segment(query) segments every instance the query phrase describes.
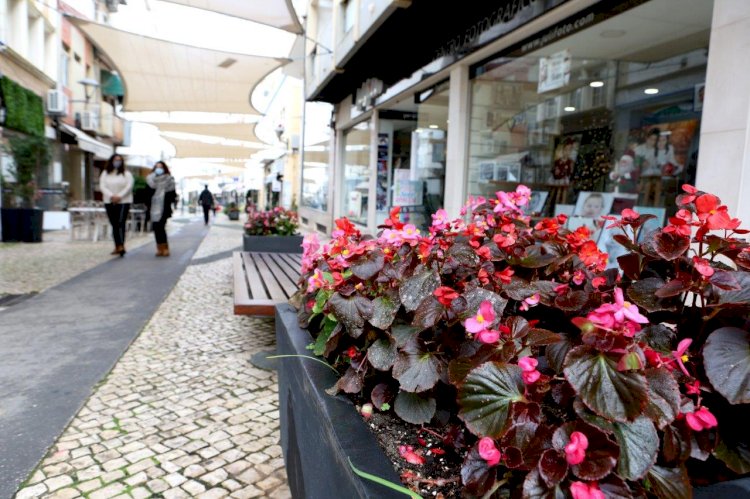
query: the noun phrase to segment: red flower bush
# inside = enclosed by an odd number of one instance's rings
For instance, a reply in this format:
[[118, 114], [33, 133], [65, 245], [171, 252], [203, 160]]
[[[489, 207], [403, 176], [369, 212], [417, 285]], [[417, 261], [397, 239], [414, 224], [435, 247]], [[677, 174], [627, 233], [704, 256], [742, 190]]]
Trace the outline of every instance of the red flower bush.
[[296, 212], [279, 207], [276, 207], [271, 210], [254, 212], [248, 214], [248, 219], [244, 226], [246, 235], [279, 235], [284, 236], [296, 234], [299, 225], [298, 216]]
[[[648, 216], [626, 209], [620, 217], [609, 217], [613, 238], [630, 251], [617, 259], [622, 270], [605, 270], [608, 258], [590, 239], [587, 229], [567, 230], [562, 216], [531, 224], [521, 211], [528, 199], [528, 189], [522, 186], [512, 193], [498, 193], [495, 199], [474, 198], [465, 206], [466, 219], [449, 220], [443, 209], [435, 214], [428, 234], [399, 221], [396, 207], [377, 238], [364, 238], [351, 222], [341, 218], [330, 242], [323, 246], [307, 241], [299, 320], [315, 336], [314, 354], [326, 357], [343, 375], [332, 389], [365, 397], [378, 410], [391, 410], [406, 423], [432, 426], [446, 435], [440, 448], [463, 462], [460, 473], [465, 497], [487, 497], [500, 487], [518, 491], [522, 497], [689, 497], [692, 485], [728, 479], [750, 472], [750, 431], [745, 423], [750, 413], [750, 336], [747, 317], [750, 307], [750, 245], [738, 236], [746, 234], [715, 197], [688, 186], [678, 199], [681, 209], [666, 227], [639, 238]], [[405, 446], [401, 457], [417, 464], [425, 456]]]

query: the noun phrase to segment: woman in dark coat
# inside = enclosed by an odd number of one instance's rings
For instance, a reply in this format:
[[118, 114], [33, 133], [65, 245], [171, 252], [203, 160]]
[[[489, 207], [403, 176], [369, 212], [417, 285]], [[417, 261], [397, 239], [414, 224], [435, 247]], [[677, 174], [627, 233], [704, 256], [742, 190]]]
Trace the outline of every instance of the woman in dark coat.
[[167, 257], [170, 255], [165, 225], [172, 214], [172, 205], [175, 201], [176, 197], [175, 183], [167, 165], [163, 161], [159, 161], [154, 166], [151, 173], [146, 178], [146, 182], [154, 191], [151, 198], [150, 217], [152, 226], [156, 241], [157, 248], [156, 257]]

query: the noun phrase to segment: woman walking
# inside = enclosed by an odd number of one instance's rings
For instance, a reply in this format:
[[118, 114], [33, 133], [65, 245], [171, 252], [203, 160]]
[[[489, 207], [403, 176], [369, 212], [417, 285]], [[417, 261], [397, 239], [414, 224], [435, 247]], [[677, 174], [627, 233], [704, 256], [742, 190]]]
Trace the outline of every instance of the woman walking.
[[157, 246], [156, 257], [167, 257], [170, 255], [165, 226], [172, 213], [172, 205], [176, 198], [175, 184], [174, 179], [171, 175], [168, 166], [163, 161], [159, 161], [154, 166], [151, 173], [146, 178], [146, 182], [154, 191], [151, 200], [150, 217], [154, 233]]
[[100, 177], [99, 183], [105, 205], [106, 212], [111, 225], [115, 249], [110, 254], [124, 256], [126, 252], [125, 247], [125, 231], [126, 223], [131, 204], [133, 200], [132, 192], [134, 180], [132, 174], [126, 170], [123, 157], [118, 154], [114, 154], [108, 160], [105, 168]]

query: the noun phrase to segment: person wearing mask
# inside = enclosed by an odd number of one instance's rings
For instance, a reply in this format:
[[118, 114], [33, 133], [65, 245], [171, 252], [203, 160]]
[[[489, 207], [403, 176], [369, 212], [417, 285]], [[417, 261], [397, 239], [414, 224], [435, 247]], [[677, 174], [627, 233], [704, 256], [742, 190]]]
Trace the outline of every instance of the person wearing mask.
[[99, 180], [99, 184], [109, 221], [112, 227], [112, 231], [115, 248], [110, 254], [124, 256], [126, 252], [125, 247], [125, 233], [126, 223], [133, 197], [132, 192], [134, 181], [132, 174], [126, 169], [123, 157], [117, 153], [109, 158]]
[[146, 178], [147, 184], [154, 190], [151, 200], [150, 217], [157, 247], [156, 257], [167, 257], [170, 255], [166, 231], [166, 224], [168, 219], [172, 214], [172, 206], [176, 198], [176, 194], [174, 178], [171, 175], [168, 166], [163, 161], [159, 161], [154, 166], [151, 173]]
[[208, 185], [205, 185], [204, 189], [201, 193], [199, 197], [199, 201], [202, 207], [204, 216], [204, 221], [205, 225], [208, 225], [209, 219], [209, 211], [211, 211], [214, 204], [214, 199], [211, 193], [208, 188]]

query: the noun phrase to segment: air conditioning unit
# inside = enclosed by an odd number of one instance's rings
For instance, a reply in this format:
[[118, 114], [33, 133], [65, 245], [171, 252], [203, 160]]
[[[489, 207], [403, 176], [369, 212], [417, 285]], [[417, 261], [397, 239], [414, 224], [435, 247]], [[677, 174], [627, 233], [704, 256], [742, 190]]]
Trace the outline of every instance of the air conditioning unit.
[[46, 105], [48, 115], [57, 116], [67, 116], [68, 98], [62, 90], [54, 89], [56, 90], [48, 90], [47, 95]]
[[81, 114], [81, 129], [87, 131], [92, 131], [96, 132], [99, 128], [99, 124], [98, 113], [91, 111], [83, 111]]

